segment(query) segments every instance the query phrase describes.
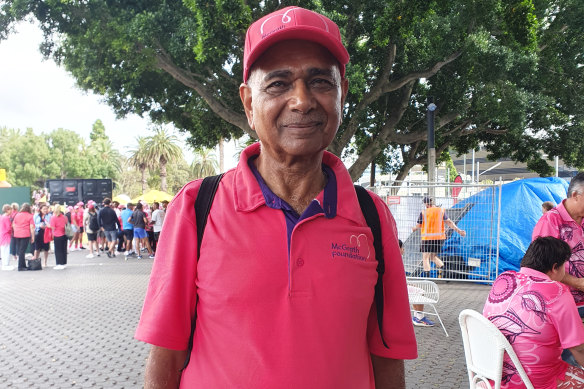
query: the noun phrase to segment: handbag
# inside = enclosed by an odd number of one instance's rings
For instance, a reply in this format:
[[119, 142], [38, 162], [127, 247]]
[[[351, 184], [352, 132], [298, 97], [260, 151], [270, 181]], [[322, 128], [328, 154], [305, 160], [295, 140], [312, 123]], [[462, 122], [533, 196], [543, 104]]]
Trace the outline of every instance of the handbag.
[[72, 227], [70, 223], [67, 223], [65, 226], [65, 234], [70, 241], [73, 238], [74, 234]]
[[53, 228], [47, 227], [44, 230], [44, 237], [43, 239], [44, 243], [48, 243], [53, 240], [53, 236], [52, 229]]
[[41, 260], [40, 258], [38, 259], [32, 259], [28, 260], [28, 270], [34, 271], [38, 270], [42, 270]]

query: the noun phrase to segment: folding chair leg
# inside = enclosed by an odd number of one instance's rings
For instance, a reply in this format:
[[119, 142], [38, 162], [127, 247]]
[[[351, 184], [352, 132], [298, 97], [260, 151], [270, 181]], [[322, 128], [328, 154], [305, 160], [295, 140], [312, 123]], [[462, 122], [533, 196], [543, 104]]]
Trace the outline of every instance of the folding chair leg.
[[442, 321], [440, 316], [437, 311], [434, 305], [435, 304], [429, 304], [432, 308], [434, 310], [435, 314], [437, 317], [444, 331], [446, 336], [449, 337], [449, 336], [445, 327]]

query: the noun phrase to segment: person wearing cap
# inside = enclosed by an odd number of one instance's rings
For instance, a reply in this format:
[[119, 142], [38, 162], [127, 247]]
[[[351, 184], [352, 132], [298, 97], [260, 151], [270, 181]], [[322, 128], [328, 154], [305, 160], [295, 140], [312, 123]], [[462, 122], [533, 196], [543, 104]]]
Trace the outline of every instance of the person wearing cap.
[[[349, 59], [336, 24], [325, 16], [297, 7], [287, 7], [263, 17], [251, 25], [246, 35], [240, 96], [250, 126], [261, 141], [243, 150], [238, 166], [224, 174], [219, 184], [209, 214], [199, 253], [194, 205], [202, 180], [187, 183], [168, 207], [146, 297], [135, 338], [153, 344], [146, 366], [145, 388], [405, 388], [403, 359], [417, 358], [417, 349], [408, 301], [405, 275], [397, 240], [396, 225], [385, 203], [378, 196], [370, 194], [380, 216], [384, 262], [384, 327], [379, 329], [373, 291], [378, 275], [372, 234], [363, 216], [350, 175], [340, 159], [325, 151], [335, 136], [342, 119], [343, 105], [349, 87], [344, 71]], [[194, 317], [196, 323], [190, 355], [188, 346]]]
[[438, 272], [440, 278], [444, 264], [437, 254], [441, 252], [441, 249], [446, 239], [445, 226], [446, 225], [453, 229], [463, 237], [466, 236], [466, 232], [457, 227], [455, 223], [449, 219], [444, 209], [434, 205], [432, 198], [427, 196], [422, 199], [425, 208], [420, 214], [417, 221], [417, 225], [411, 230], [414, 231], [421, 229], [421, 242], [420, 251], [422, 252], [424, 276], [428, 277], [431, 269], [430, 261], [434, 263]]

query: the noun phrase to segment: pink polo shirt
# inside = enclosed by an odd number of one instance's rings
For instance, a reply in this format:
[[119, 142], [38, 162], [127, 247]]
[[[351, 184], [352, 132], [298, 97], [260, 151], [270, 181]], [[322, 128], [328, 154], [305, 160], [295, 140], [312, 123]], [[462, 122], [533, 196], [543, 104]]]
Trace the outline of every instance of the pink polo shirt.
[[[565, 264], [566, 272], [575, 277], [580, 278], [584, 277], [584, 219], [580, 226], [574, 221], [565, 208], [564, 200], [556, 207], [544, 214], [537, 223], [532, 234], [532, 241], [539, 237], [551, 236], [563, 240], [571, 247], [572, 253], [571, 257]], [[584, 291], [570, 288], [577, 307], [584, 306]]]
[[63, 214], [62, 213], [57, 216], [53, 215], [50, 220], [50, 225], [52, 228], [54, 237], [60, 237], [65, 235], [65, 227], [68, 221], [67, 217]]
[[[557, 379], [562, 380], [569, 365], [561, 359], [561, 350], [584, 344], [584, 327], [567, 285], [552, 280], [545, 274], [529, 268], [521, 267], [520, 272], [510, 271], [502, 273], [494, 282], [483, 311], [484, 316], [496, 325], [510, 342], [535, 388], [548, 389], [557, 389]], [[525, 388], [516, 370], [506, 355], [505, 357], [502, 388], [507, 389]]]
[[31, 238], [31, 225], [34, 231], [34, 218], [32, 214], [27, 212], [18, 212], [15, 216], [13, 220], [13, 229], [15, 238]]
[[10, 217], [4, 214], [0, 215], [0, 246], [9, 245], [11, 240], [12, 227]]
[[394, 220], [382, 200], [374, 195], [382, 224], [386, 272], [384, 278], [385, 293], [384, 334], [389, 350], [382, 345], [373, 305], [374, 287], [377, 276], [372, 236], [361, 212], [350, 176], [341, 161], [331, 154], [325, 153], [323, 162], [334, 171], [337, 182], [336, 216], [328, 218], [321, 213], [299, 221], [293, 228], [288, 246], [286, 218], [281, 210], [268, 207], [258, 183], [247, 163], [249, 157], [260, 152], [257, 144], [244, 150], [238, 167], [227, 172], [220, 183], [206, 227], [198, 264], [194, 203], [201, 181], [188, 183], [174, 199], [168, 208], [140, 321], [135, 335], [137, 339], [162, 347], [178, 350], [186, 350], [197, 296], [199, 297], [197, 325], [190, 363], [182, 376], [181, 387], [220, 388], [254, 387], [259, 388], [375, 388], [370, 354], [399, 359], [417, 358], [416, 343], [409, 310], [405, 276], [398, 245]]

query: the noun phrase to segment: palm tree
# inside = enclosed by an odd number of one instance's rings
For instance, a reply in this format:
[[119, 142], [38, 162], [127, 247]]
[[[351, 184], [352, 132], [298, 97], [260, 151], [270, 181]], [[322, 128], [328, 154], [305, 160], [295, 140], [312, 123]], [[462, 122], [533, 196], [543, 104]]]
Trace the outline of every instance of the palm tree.
[[113, 147], [113, 143], [108, 139], [101, 138], [91, 142], [89, 149], [89, 151], [98, 161], [104, 176], [103, 178], [115, 178], [121, 171], [121, 154]]
[[191, 169], [195, 178], [201, 178], [209, 176], [216, 174], [218, 167], [217, 159], [212, 149], [198, 149], [195, 154], [195, 157], [191, 165]]
[[146, 181], [145, 172], [151, 165], [151, 160], [149, 156], [147, 145], [148, 139], [144, 137], [138, 136], [136, 139], [136, 148], [130, 151], [131, 154], [129, 160], [130, 164], [141, 172], [141, 176], [142, 194], [144, 194], [146, 190]]
[[179, 141], [175, 135], [168, 134], [164, 128], [155, 129], [155, 134], [147, 138], [146, 147], [148, 157], [155, 167], [158, 164], [160, 168], [161, 190], [165, 192], [167, 191], [167, 171], [166, 167], [168, 163], [171, 163], [183, 157], [181, 148], [177, 144]]

